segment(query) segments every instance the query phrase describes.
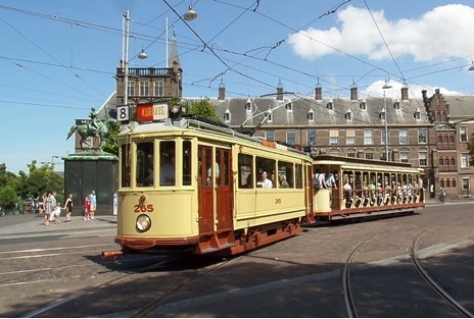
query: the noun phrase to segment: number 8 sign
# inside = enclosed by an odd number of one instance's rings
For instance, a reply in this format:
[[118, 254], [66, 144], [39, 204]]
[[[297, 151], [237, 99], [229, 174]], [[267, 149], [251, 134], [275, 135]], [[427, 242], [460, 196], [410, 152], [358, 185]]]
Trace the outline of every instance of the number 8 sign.
[[123, 105], [125, 106], [117, 106], [117, 121], [128, 121], [129, 119], [129, 106], [127, 105]]

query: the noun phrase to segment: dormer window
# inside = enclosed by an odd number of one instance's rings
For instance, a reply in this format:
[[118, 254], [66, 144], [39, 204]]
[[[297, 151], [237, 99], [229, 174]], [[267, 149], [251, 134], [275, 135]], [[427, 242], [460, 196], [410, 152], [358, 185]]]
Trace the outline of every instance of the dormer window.
[[349, 109], [345, 112], [345, 116], [346, 120], [352, 120], [352, 113], [350, 109]]
[[326, 105], [327, 109], [332, 110], [333, 110], [333, 102], [331, 98], [330, 101], [329, 99]]
[[387, 120], [386, 119], [386, 112], [384, 107], [381, 112], [379, 114], [380, 119], [383, 121]]
[[365, 110], [367, 109], [367, 104], [365, 99], [364, 99], [360, 101], [359, 105], [360, 109]]
[[399, 108], [400, 110], [400, 103], [399, 99], [396, 99], [393, 106], [394, 106], [394, 108], [398, 110]]
[[313, 109], [310, 109], [307, 114], [307, 119], [310, 121], [314, 121], [314, 113]]
[[292, 104], [291, 100], [285, 104], [285, 109], [288, 111], [292, 111]]
[[252, 100], [248, 99], [245, 104], [245, 107], [246, 111], [251, 111], [251, 101]]
[[231, 119], [231, 114], [229, 110], [230, 109], [227, 109], [224, 114], [224, 122], [226, 123], [230, 123]]
[[419, 108], [417, 106], [417, 108], [414, 113], [414, 117], [416, 120], [420, 120], [421, 118], [421, 113]]
[[273, 120], [273, 114], [270, 110], [268, 111], [267, 122], [272, 122]]

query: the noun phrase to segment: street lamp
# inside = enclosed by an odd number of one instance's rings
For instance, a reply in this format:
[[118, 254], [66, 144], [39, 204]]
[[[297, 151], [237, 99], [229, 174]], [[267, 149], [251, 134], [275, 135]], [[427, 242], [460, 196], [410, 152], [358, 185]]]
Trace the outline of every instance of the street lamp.
[[387, 119], [388, 120], [387, 114], [386, 95], [386, 90], [392, 88], [392, 86], [386, 79], [385, 83], [382, 88], [383, 90], [383, 94], [384, 106], [383, 110], [385, 123], [384, 122], [385, 132], [385, 160], [388, 161], [389, 161], [389, 151], [388, 140], [389, 142], [388, 133]]

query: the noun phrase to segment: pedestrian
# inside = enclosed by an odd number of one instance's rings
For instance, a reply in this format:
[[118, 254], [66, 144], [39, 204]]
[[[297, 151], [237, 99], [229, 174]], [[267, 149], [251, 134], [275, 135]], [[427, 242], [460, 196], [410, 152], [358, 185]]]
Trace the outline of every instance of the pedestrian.
[[61, 222], [60, 219], [61, 208], [60, 205], [56, 205], [56, 206], [53, 210], [50, 215], [50, 217], [49, 221], [52, 222], [54, 219], [55, 223], [55, 224], [59, 224]]
[[97, 202], [96, 197], [95, 190], [92, 190], [91, 194], [89, 195], [90, 201], [90, 219], [94, 219], [95, 218], [95, 214], [97, 207]]
[[51, 206], [51, 210], [48, 217], [49, 217], [49, 222], [51, 222], [54, 220], [56, 220], [56, 224], [60, 223], [59, 222], [60, 208], [58, 213], [57, 209], [59, 206], [58, 204], [57, 206], [57, 201], [55, 197], [56, 196], [56, 192], [53, 191], [49, 197], [50, 204]]
[[37, 204], [38, 212], [40, 214], [44, 213], [45, 208], [44, 205], [45, 200], [46, 196], [46, 193], [42, 193], [44, 194], [39, 194], [36, 200]]
[[44, 210], [44, 224], [48, 226], [49, 224], [49, 222], [50, 216], [53, 210], [51, 198], [52, 194], [53, 193], [49, 192], [48, 193], [45, 199], [44, 204], [45, 209]]
[[90, 196], [86, 196], [84, 202], [84, 221], [88, 221], [92, 218], [90, 218], [91, 207], [91, 203]]
[[70, 193], [64, 204], [64, 209], [66, 213], [66, 222], [69, 221], [71, 221], [71, 217], [73, 205], [73, 195], [71, 194]]

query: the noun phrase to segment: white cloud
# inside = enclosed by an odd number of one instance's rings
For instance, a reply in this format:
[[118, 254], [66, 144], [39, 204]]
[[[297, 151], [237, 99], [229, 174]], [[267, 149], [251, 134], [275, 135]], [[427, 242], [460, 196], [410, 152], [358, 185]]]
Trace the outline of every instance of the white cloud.
[[[435, 92], [436, 89], [439, 89], [441, 94], [446, 95], [463, 95], [463, 93], [455, 91], [450, 90], [444, 87], [423, 86], [417, 85], [410, 85], [408, 88], [408, 93], [410, 98], [415, 98], [422, 99], [422, 90], [426, 90], [428, 96], [432, 96]], [[374, 97], [383, 97], [384, 90], [382, 88], [385, 83], [381, 80], [374, 82], [367, 87], [362, 93], [364, 95]], [[396, 98], [401, 98], [401, 88], [405, 86], [403, 83], [396, 81], [390, 81], [391, 88], [385, 91], [387, 97]]]
[[470, 34], [474, 27], [474, 8], [459, 4], [452, 4], [437, 7], [426, 13], [418, 19], [403, 19], [391, 21], [387, 20], [383, 11], [372, 11], [374, 18], [377, 22], [376, 26], [368, 10], [350, 6], [336, 13], [341, 28], [333, 27], [327, 30], [321, 30], [313, 28], [302, 30], [290, 36], [288, 42], [296, 54], [307, 60], [313, 60], [326, 55], [345, 53], [351, 55], [364, 55], [374, 60], [390, 59], [390, 54], [387, 49], [380, 34], [382, 34], [394, 58], [405, 56], [411, 56], [414, 61], [432, 61], [438, 59], [457, 57], [462, 57], [474, 51], [474, 42]]

